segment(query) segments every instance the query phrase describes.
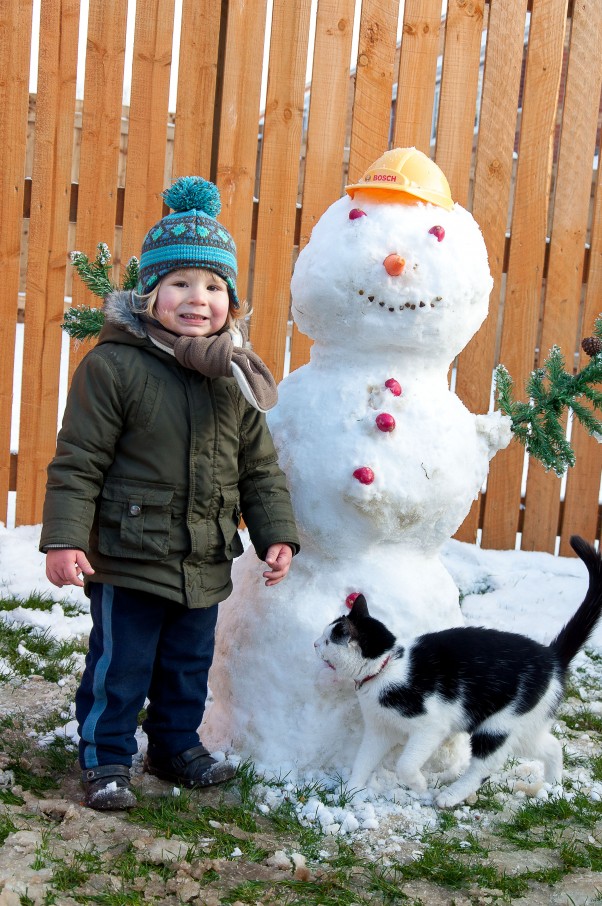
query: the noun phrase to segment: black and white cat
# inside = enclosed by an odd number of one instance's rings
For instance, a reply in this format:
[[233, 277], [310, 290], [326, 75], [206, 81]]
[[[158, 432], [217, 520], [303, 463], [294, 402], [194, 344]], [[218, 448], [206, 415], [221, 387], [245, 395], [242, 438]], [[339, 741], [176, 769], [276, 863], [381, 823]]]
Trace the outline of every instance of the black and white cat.
[[483, 628], [462, 627], [424, 634], [402, 647], [385, 625], [370, 616], [364, 596], [357, 597], [349, 614], [333, 621], [314, 644], [318, 655], [333, 669], [354, 680], [364, 720], [364, 734], [352, 770], [349, 786], [354, 789], [362, 787], [390, 749], [407, 739], [396, 766], [399, 781], [411, 789], [423, 793], [427, 785], [421, 769], [438, 748], [456, 734], [466, 732], [470, 735], [471, 759], [465, 772], [435, 796], [439, 807], [453, 807], [477, 790], [489, 775], [500, 768], [511, 753], [543, 760], [546, 782], [562, 780], [562, 750], [560, 742], [550, 733], [552, 721], [562, 698], [568, 666], [594, 630], [602, 609], [602, 557], [580, 536], [573, 536], [570, 543], [589, 571], [589, 588], [581, 606], [548, 647], [522, 635]]

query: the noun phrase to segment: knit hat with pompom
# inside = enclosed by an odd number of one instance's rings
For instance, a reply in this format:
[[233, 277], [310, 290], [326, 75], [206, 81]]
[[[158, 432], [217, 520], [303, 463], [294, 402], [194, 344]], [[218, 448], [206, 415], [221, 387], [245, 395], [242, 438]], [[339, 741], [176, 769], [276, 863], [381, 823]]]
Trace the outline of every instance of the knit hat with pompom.
[[197, 176], [179, 178], [163, 195], [165, 202], [174, 211], [164, 217], [149, 230], [143, 243], [139, 267], [138, 294], [143, 295], [152, 291], [162, 277], [175, 269], [204, 268], [222, 277], [226, 283], [232, 305], [237, 309], [239, 305], [236, 289], [237, 264], [235, 243], [227, 230], [215, 219], [221, 210], [219, 190], [213, 183]]

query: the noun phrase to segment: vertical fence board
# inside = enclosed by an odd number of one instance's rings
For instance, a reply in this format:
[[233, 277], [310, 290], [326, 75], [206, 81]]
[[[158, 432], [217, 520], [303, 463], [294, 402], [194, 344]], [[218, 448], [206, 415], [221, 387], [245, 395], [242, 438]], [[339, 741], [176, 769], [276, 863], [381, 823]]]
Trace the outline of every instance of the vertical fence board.
[[173, 179], [186, 175], [199, 175], [210, 179], [213, 140], [214, 136], [214, 115], [221, 14], [221, 3], [216, 0], [184, 0], [183, 4], [174, 143]]
[[251, 253], [251, 240], [253, 217], [253, 202], [256, 174], [263, 55], [257, 49], [263, 47], [266, 19], [266, 0], [258, 0], [252, 5], [244, 0], [231, 0], [229, 5], [222, 89], [222, 105], [217, 167], [217, 184], [220, 190], [222, 205], [220, 219], [235, 238], [237, 249], [238, 274], [237, 288], [240, 299], [245, 299], [248, 291], [248, 276]]
[[[299, 249], [307, 243], [314, 225], [327, 207], [339, 198], [341, 191], [342, 163], [344, 150], [349, 88], [349, 68], [354, 10], [354, 0], [321, 0], [318, 10], [311, 89]], [[294, 324], [291, 349], [291, 371], [308, 361], [311, 342]]]
[[10, 440], [12, 409], [14, 350], [18, 300], [24, 165], [27, 127], [29, 60], [32, 5], [24, 0], [0, 0], [0, 105], [2, 112], [0, 119], [0, 216], [2, 227], [0, 234], [0, 266], [2, 270], [3, 284], [0, 302], [0, 437], [0, 520], [6, 524], [10, 473]]
[[450, 0], [448, 8], [436, 143], [436, 160], [448, 179], [454, 201], [467, 205], [473, 144], [480, 56], [483, 30], [484, 0], [467, 3], [463, 0]]
[[[490, 267], [494, 282], [487, 319], [458, 358], [455, 391], [472, 412], [488, 412], [492, 372], [495, 362], [496, 331], [500, 304], [505, 245], [505, 234], [511, 188], [517, 112], [524, 43], [526, 0], [491, 0], [489, 13], [487, 54], [483, 82], [472, 213], [481, 226], [488, 252]], [[474, 502], [470, 512], [456, 535], [457, 540], [475, 542], [477, 537], [480, 498]]]
[[[592, 541], [596, 538], [598, 522], [598, 499], [602, 466], [602, 444], [589, 434], [574, 420], [571, 441], [576, 455], [576, 465], [568, 471], [559, 552], [561, 556], [575, 556], [568, 539], [575, 533]], [[590, 262], [583, 320], [583, 335], [587, 336], [592, 330], [595, 320], [600, 315], [602, 294], [602, 181], [598, 178], [590, 250]], [[590, 359], [581, 349], [578, 368], [583, 368]]]
[[295, 227], [299, 161], [301, 140], [309, 24], [310, 0], [274, 0], [266, 107], [264, 124], [253, 294], [254, 313], [252, 324], [253, 346], [279, 381], [283, 373], [290, 292], [290, 279]]
[[[567, 0], [534, 0], [531, 20], [518, 154], [500, 356], [500, 360], [508, 369], [515, 383], [518, 398], [523, 399], [523, 388], [534, 363], [546, 242], [550, 173], [550, 160], [556, 116], [556, 106], [561, 73]], [[483, 523], [483, 545], [487, 547], [514, 549], [518, 525], [524, 450], [516, 440], [508, 448], [499, 452], [492, 461], [488, 478]]]
[[362, 4], [357, 62], [349, 163], [349, 181], [354, 182], [361, 176], [365, 169], [389, 148], [390, 121], [397, 25], [399, 13], [399, 0], [365, 0]]
[[[97, 244], [102, 241], [114, 248], [122, 106], [122, 96], [126, 22], [126, 5], [120, 0], [93, 0], [90, 4], [82, 124], [76, 238], [77, 249], [93, 257]], [[73, 304], [100, 304], [78, 278], [73, 279]], [[70, 374], [91, 346], [87, 343], [72, 344], [70, 359]]]
[[22, 382], [16, 520], [18, 524], [35, 524], [40, 522], [46, 478], [46, 467], [54, 452], [58, 405], [58, 393], [62, 339], [60, 327], [64, 310], [65, 283], [71, 178], [79, 16], [79, 0], [42, 0], [33, 170], [23, 359], [25, 363]]
[[139, 256], [143, 239], [150, 226], [161, 217], [167, 138], [168, 105], [174, 8], [174, 0], [138, 0], [134, 46], [131, 96], [129, 118], [126, 181], [121, 258], [126, 263], [132, 255]]
[[[599, 99], [602, 79], [602, 8], [598, 0], [580, 0], [574, 4], [561, 138], [560, 142], [548, 271], [540, 352], [540, 365], [552, 345], [557, 344], [563, 351], [570, 368], [574, 354], [581, 293], [584, 251], [591, 191], [592, 170], [599, 110], [590, 102], [592, 98]], [[525, 521], [521, 548], [554, 551], [559, 520], [561, 482], [553, 472], [546, 473], [541, 465], [531, 460], [527, 480]], [[598, 60], [598, 65], [590, 65], [592, 60]]]
[[434, 95], [441, 30], [441, 0], [406, 0], [399, 62], [397, 96], [393, 145], [397, 147], [416, 147], [429, 156], [434, 102]]

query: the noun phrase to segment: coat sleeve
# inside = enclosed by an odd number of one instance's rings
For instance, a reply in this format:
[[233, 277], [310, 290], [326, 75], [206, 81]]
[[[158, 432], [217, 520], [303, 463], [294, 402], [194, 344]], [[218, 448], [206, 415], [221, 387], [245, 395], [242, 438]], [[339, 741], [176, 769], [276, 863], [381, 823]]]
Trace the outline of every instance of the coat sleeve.
[[58, 436], [56, 454], [49, 466], [43, 514], [43, 524], [40, 545], [41, 551], [52, 545], [68, 546], [87, 551], [98, 496], [102, 487], [105, 473], [114, 459], [115, 446], [123, 428], [122, 389], [118, 374], [106, 357], [93, 349], [80, 364], [73, 377], [61, 429]]
[[242, 514], [257, 554], [262, 560], [269, 545], [276, 543], [288, 543], [296, 555], [300, 546], [291, 500], [284, 473], [279, 467], [275, 448], [264, 414], [249, 406], [245, 410], [241, 425], [239, 463], [239, 486]]

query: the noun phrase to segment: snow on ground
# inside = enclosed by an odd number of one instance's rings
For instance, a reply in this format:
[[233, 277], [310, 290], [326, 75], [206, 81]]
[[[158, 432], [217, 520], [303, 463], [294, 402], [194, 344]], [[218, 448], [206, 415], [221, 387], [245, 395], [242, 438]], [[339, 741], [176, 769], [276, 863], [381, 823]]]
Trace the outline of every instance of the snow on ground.
[[[521, 632], [545, 643], [550, 641], [582, 600], [587, 584], [586, 570], [580, 560], [541, 553], [484, 550], [472, 545], [451, 541], [443, 549], [443, 560], [463, 594], [463, 611], [468, 623]], [[301, 820], [320, 825], [327, 834], [371, 833], [375, 845], [387, 825], [386, 844], [389, 849], [395, 845], [395, 837], [417, 837], [436, 824], [437, 813], [431, 805], [429, 792], [421, 796], [398, 786], [390, 764], [386, 763], [374, 776], [367, 790], [355, 795], [351, 801], [345, 794], [344, 777], [312, 775], [282, 777], [278, 765], [259, 765], [267, 778], [281, 780], [277, 787], [267, 784], [262, 791], [263, 809], [268, 812], [286, 797], [294, 802]], [[50, 631], [58, 640], [86, 634], [91, 626], [85, 597], [80, 589], [57, 589], [48, 582], [44, 573], [44, 556], [38, 552], [39, 526], [7, 529], [0, 523], [0, 595], [24, 598], [35, 591], [51, 597], [56, 603], [51, 612], [18, 608], [6, 614], [5, 618]], [[491, 779], [503, 781], [513, 792], [506, 794], [518, 801], [526, 796], [544, 799], [554, 795], [573, 795], [568, 791], [543, 783], [540, 763], [523, 761], [515, 764], [502, 775]], [[602, 662], [583, 653], [573, 662], [595, 681], [596, 691], [582, 692], [583, 703], [596, 713], [602, 713]], [[582, 784], [593, 799], [602, 798], [602, 783], [592, 781], [581, 767], [571, 767], [567, 773], [573, 783]], [[598, 626], [587, 650], [602, 657], [602, 626]], [[326, 806], [311, 790], [312, 783], [332, 790], [332, 802]], [[84, 612], [79, 616], [67, 616], [60, 602], [78, 603]], [[73, 725], [71, 721], [55, 732], [73, 735]], [[458, 816], [468, 818], [471, 808], [467, 804], [456, 811]], [[579, 753], [587, 756], [588, 740], [585, 733]], [[290, 657], [295, 658], [296, 638], [290, 637]], [[140, 732], [139, 743], [142, 754], [146, 741]], [[299, 791], [302, 787], [310, 791], [300, 798]], [[574, 751], [570, 742], [567, 751]]]

